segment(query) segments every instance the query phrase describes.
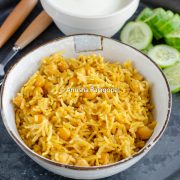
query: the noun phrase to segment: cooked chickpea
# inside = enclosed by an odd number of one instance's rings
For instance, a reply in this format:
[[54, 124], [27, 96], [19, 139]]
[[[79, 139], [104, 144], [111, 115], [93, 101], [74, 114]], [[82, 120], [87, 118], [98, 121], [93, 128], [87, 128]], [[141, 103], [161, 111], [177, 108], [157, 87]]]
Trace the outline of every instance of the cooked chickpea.
[[70, 66], [66, 63], [68, 62], [62, 61], [58, 64], [59, 71], [60, 70], [62, 72], [68, 69], [69, 67]]
[[136, 146], [139, 148], [143, 148], [145, 145], [145, 141], [140, 141], [136, 143]]
[[13, 99], [13, 103], [18, 107], [20, 107], [22, 102], [24, 101], [24, 100], [23, 96], [19, 95], [18, 95]]
[[111, 92], [107, 92], [107, 95], [109, 98], [113, 98], [114, 94]]
[[53, 84], [50, 82], [46, 81], [44, 87], [45, 90], [48, 91], [52, 88]]
[[38, 76], [37, 81], [36, 79], [35, 86], [38, 87], [43, 87], [45, 83], [45, 80], [43, 76]]
[[107, 164], [109, 159], [109, 154], [107, 153], [102, 153], [101, 157], [99, 162], [103, 164]]
[[48, 75], [55, 75], [59, 73], [57, 66], [57, 65], [52, 63], [52, 64], [47, 65], [45, 70], [44, 73]]
[[64, 153], [59, 154], [58, 159], [59, 162], [65, 164], [67, 164], [67, 159], [68, 161], [69, 155], [68, 154], [64, 152]]
[[60, 138], [62, 138], [64, 140], [68, 140], [69, 139], [71, 134], [70, 130], [64, 127], [62, 128], [60, 128], [58, 132]]
[[77, 85], [78, 83], [78, 79], [76, 77], [72, 77], [69, 81], [69, 83], [73, 83], [73, 85]]
[[154, 129], [156, 126], [157, 122], [154, 120], [147, 126], [151, 129]]
[[41, 123], [43, 119], [44, 116], [41, 114], [37, 115], [36, 115], [34, 119], [36, 123]]
[[92, 117], [94, 120], [98, 120], [99, 119], [98, 115], [92, 115]]
[[125, 124], [126, 129], [129, 130], [130, 129], [130, 125], [129, 124]]
[[76, 163], [77, 166], [81, 166], [88, 167], [89, 166], [88, 162], [84, 159], [79, 159]]
[[91, 100], [95, 98], [96, 97], [96, 93], [94, 92], [85, 92], [84, 94], [83, 92], [83, 97], [89, 99], [87, 100]]
[[50, 120], [52, 124], [53, 123], [54, 123], [58, 121], [58, 118], [56, 116], [52, 116]]
[[139, 138], [143, 140], [146, 140], [150, 138], [152, 134], [153, 131], [149, 128], [149, 127], [146, 126], [138, 128], [137, 132], [136, 133]]

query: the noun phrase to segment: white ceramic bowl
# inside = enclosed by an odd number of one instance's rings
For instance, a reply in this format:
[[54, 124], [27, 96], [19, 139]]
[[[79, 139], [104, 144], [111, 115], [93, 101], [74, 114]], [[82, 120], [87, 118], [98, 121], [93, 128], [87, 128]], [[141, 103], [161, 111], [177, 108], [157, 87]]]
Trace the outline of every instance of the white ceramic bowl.
[[[1, 114], [6, 128], [9, 134], [25, 153], [40, 165], [45, 168], [57, 174], [72, 178], [81, 179], [96, 179], [110, 176], [120, 172], [126, 169], [141, 159], [153, 146], [159, 139], [163, 133], [167, 125], [170, 114], [171, 106], [171, 94], [166, 80], [161, 70], [147, 57], [138, 51], [131, 47], [111, 39], [95, 35], [77, 35], [55, 40], [42, 46], [26, 55], [15, 64], [7, 74], [3, 83], [1, 91]], [[15, 116], [13, 106], [11, 101], [22, 86], [28, 79], [31, 76], [36, 72], [39, 67], [41, 59], [54, 53], [65, 49], [65, 57], [75, 57], [81, 54], [90, 54], [94, 53], [97, 54], [101, 53], [103, 57], [111, 61], [114, 60], [121, 62], [121, 63], [128, 59], [132, 60], [135, 66], [152, 85], [152, 100], [155, 106], [154, 117], [157, 121], [157, 125], [152, 136], [143, 149], [133, 156], [113, 164], [99, 167], [77, 167], [68, 165], [64, 165], [54, 162], [39, 155], [34, 152], [25, 145], [18, 133], [15, 122]]]
[[43, 7], [46, 11], [53, 19], [58, 28], [65, 34], [68, 35], [86, 33], [93, 34], [97, 34], [109, 37], [113, 36], [125, 23], [135, 12], [139, 4], [139, 0], [126, 0], [124, 6], [118, 11], [109, 15], [93, 16], [77, 15], [66, 11], [60, 7], [56, 6], [53, 1], [54, 0], [41, 0], [41, 3]]

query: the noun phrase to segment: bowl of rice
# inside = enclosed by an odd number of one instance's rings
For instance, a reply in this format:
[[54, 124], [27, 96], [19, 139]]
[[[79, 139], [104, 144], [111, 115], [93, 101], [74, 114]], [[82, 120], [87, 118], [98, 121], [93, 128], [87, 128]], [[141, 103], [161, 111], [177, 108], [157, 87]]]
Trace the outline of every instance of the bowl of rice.
[[171, 110], [171, 95], [167, 81], [159, 67], [149, 58], [137, 50], [129, 46], [114, 40], [104, 37], [96, 35], [75, 35], [52, 41], [32, 51], [20, 59], [16, 63], [8, 72], [4, 80], [1, 91], [1, 113], [5, 127], [12, 138], [27, 155], [44, 168], [57, 174], [67, 177], [77, 179], [95, 179], [107, 177], [120, 172], [130, 167], [142, 158], [152, 148], [162, 135], [167, 125]]

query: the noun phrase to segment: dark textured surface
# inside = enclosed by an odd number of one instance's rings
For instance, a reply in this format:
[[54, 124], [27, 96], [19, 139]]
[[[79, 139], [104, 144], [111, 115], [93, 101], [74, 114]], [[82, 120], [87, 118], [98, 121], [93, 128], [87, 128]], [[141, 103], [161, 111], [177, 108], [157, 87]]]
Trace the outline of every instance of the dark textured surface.
[[173, 11], [178, 13], [180, 10], [180, 0], [143, 0], [144, 3], [151, 5], [159, 6], [163, 6], [165, 8], [173, 10]]
[[[171, 118], [167, 128], [164, 134], [161, 139], [146, 156], [136, 164], [127, 170], [112, 177], [106, 178], [106, 180], [164, 180], [162, 179], [171, 180], [180, 180], [180, 93], [173, 95], [173, 105]], [[6, 131], [1, 119], [0, 120], [0, 180], [61, 180], [66, 178], [59, 176], [47, 171], [39, 166], [23, 153], [17, 145], [15, 144]], [[62, 36], [62, 33], [53, 25], [34, 42], [21, 52], [21, 56], [33, 48], [37, 46], [54, 38]], [[0, 51], [0, 60], [2, 59], [12, 46], [14, 42], [20, 34], [29, 23], [37, 14], [41, 9], [40, 5], [36, 9], [27, 20], [26, 22], [15, 35], [11, 39]], [[10, 6], [6, 11], [4, 8], [4, 15], [2, 12], [2, 0], [0, 0], [0, 24], [6, 16], [10, 10], [12, 5], [16, 0], [5, 0], [3, 6]], [[178, 6], [180, 6], [180, 0], [176, 0]], [[113, 37], [118, 38], [119, 34]], [[170, 4], [173, 0], [169, 1]], [[179, 8], [180, 13], [180, 7]]]

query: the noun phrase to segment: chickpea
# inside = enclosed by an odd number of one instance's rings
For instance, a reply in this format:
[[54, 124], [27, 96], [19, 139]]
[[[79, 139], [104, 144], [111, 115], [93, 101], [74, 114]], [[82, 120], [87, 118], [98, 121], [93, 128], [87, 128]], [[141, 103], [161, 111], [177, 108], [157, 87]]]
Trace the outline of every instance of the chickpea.
[[69, 157], [69, 155], [68, 154], [64, 152], [64, 153], [59, 154], [58, 159], [59, 162], [65, 164], [66, 164]]
[[77, 166], [81, 166], [88, 167], [89, 166], [88, 162], [84, 159], [80, 158], [82, 159], [79, 159], [76, 163]]
[[92, 118], [97, 121], [99, 117], [97, 116], [99, 115], [92, 115]]
[[109, 154], [107, 153], [102, 153], [101, 158], [99, 162], [102, 164], [107, 164], [109, 159]]
[[40, 154], [41, 152], [40, 148], [36, 143], [33, 147], [34, 151]]
[[132, 80], [131, 84], [130, 85], [131, 90], [135, 92], [140, 92], [141, 91], [139, 82], [135, 80]]
[[36, 123], [41, 123], [43, 119], [44, 116], [41, 114], [37, 115], [36, 115], [34, 119]]
[[56, 116], [52, 116], [50, 120], [52, 124], [53, 123], [54, 123], [58, 121], [57, 117]]
[[71, 134], [70, 130], [64, 127], [62, 128], [60, 128], [58, 132], [60, 138], [62, 138], [64, 140], [68, 140], [70, 138]]
[[73, 83], [73, 85], [77, 85], [78, 83], [78, 79], [76, 77], [72, 77], [69, 81], [69, 83]]
[[129, 124], [125, 124], [126, 129], [129, 130], [130, 129], [130, 125]]
[[154, 129], [156, 126], [157, 122], [154, 120], [147, 126], [151, 129]]
[[107, 92], [107, 95], [109, 98], [113, 98], [114, 94], [111, 92]]
[[94, 92], [85, 92], [84, 94], [83, 92], [83, 97], [89, 99], [87, 100], [91, 100], [95, 98], [96, 97], [96, 93]]
[[149, 127], [146, 126], [138, 128], [137, 132], [136, 133], [136, 134], [140, 139], [145, 140], [149, 139], [151, 136], [153, 131], [152, 131]]
[[44, 87], [45, 90], [48, 91], [52, 88], [53, 84], [50, 82], [46, 81]]
[[69, 67], [70, 66], [66, 63], [68, 62], [62, 61], [58, 64], [59, 71], [60, 70], [62, 72], [68, 69]]
[[143, 148], [145, 145], [145, 141], [140, 141], [136, 143], [136, 146], [139, 148]]
[[45, 80], [43, 76], [38, 76], [36, 81], [35, 84], [36, 87], [43, 87], [45, 83]]
[[55, 75], [59, 73], [58, 69], [56, 65], [52, 63], [52, 64], [47, 65], [46, 69], [44, 73], [47, 75]]
[[24, 100], [23, 96], [19, 95], [18, 95], [13, 99], [13, 103], [18, 107], [22, 106], [21, 105]]

